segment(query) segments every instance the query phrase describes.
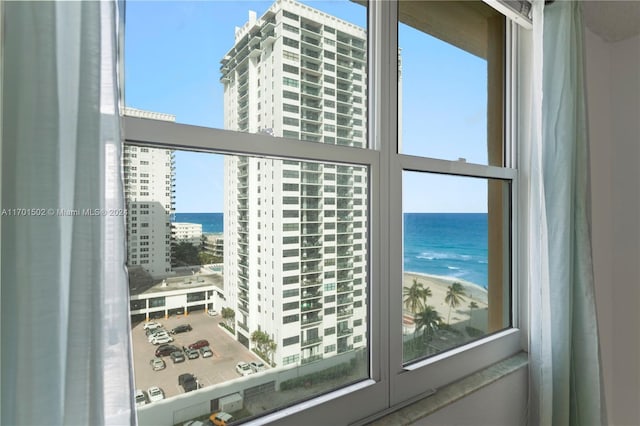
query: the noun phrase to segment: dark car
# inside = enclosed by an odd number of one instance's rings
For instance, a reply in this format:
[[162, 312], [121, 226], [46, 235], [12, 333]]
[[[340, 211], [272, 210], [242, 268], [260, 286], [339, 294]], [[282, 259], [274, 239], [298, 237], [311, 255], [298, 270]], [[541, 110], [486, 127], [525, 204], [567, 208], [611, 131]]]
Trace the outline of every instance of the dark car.
[[198, 389], [198, 384], [196, 379], [194, 375], [189, 373], [183, 373], [185, 374], [181, 374], [178, 378], [178, 384], [183, 388], [185, 392], [189, 392]]
[[176, 351], [181, 351], [179, 350], [181, 349], [174, 345], [164, 344], [158, 347], [155, 352], [155, 356], [158, 357], [167, 356]]
[[185, 357], [183, 353], [183, 352], [178, 350], [171, 353], [170, 356], [175, 365], [175, 363], [185, 362]]
[[192, 326], [191, 328], [190, 324], [183, 324], [174, 328], [171, 332], [173, 334], [175, 334], [187, 332], [192, 330]]
[[185, 348], [184, 349], [184, 353], [189, 360], [199, 358], [199, 353], [197, 349]]
[[203, 340], [199, 340], [189, 345], [189, 349], [199, 349], [205, 346], [209, 346], [209, 342], [207, 340], [201, 339]]

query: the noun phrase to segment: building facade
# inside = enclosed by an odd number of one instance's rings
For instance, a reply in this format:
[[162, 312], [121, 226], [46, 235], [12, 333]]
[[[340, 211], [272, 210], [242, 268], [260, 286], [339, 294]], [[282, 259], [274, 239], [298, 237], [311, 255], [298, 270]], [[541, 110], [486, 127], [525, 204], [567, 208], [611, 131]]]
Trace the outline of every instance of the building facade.
[[189, 223], [185, 222], [172, 222], [171, 226], [172, 228], [172, 236], [175, 244], [184, 243], [188, 243], [198, 247], [202, 245], [203, 234], [202, 233], [202, 224]]
[[224, 256], [224, 239], [222, 235], [217, 234], [209, 235], [205, 234], [203, 238], [203, 247], [205, 252], [214, 256], [218, 257], [222, 259]]
[[[273, 361], [280, 366], [305, 363], [366, 346], [367, 220], [367, 170], [346, 165], [285, 160], [227, 156], [225, 160], [224, 240], [225, 244], [225, 285], [227, 301], [236, 312], [236, 333], [239, 341], [251, 348], [251, 334], [258, 329], [267, 333], [276, 345]], [[251, 11], [248, 22], [236, 31], [234, 45], [221, 61], [221, 81], [224, 86], [225, 128], [307, 141], [358, 147], [366, 147], [366, 30], [292, 0], [278, 0], [259, 18]]]
[[[171, 218], [174, 212], [175, 163], [173, 150], [125, 145], [123, 151], [123, 156], [125, 179], [125, 195], [127, 210], [127, 265], [132, 266], [140, 266], [154, 277], [162, 277], [171, 274]], [[132, 108], [125, 108], [125, 115], [142, 118], [158, 120], [175, 121], [175, 115], [146, 111]]]

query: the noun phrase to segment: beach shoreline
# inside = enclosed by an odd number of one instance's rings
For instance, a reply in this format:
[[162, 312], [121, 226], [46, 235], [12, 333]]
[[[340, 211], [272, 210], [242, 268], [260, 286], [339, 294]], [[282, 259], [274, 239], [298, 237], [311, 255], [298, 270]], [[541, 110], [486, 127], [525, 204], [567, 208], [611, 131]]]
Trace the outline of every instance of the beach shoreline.
[[[458, 279], [454, 277], [446, 277], [417, 272], [410, 272], [408, 271], [403, 273], [403, 288], [408, 288], [412, 286], [414, 279], [421, 283], [424, 288], [429, 288], [432, 295], [427, 298], [426, 304], [436, 309], [445, 322], [449, 316], [451, 326], [471, 324], [474, 327], [480, 329], [486, 329], [487, 323], [488, 294], [486, 289], [477, 284]], [[448, 304], [445, 301], [448, 287], [455, 282], [460, 283], [464, 289], [464, 293], [462, 302], [459, 306], [450, 309]], [[403, 305], [403, 312], [405, 319], [412, 320], [413, 314]], [[469, 306], [471, 302], [475, 302], [477, 307], [472, 310]], [[411, 326], [410, 321], [407, 325]]]

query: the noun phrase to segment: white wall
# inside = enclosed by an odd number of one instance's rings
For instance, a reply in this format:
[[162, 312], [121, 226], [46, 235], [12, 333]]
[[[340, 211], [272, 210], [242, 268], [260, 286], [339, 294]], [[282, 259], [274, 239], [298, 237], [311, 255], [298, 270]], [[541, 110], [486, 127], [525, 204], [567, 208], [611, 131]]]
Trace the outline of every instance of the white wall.
[[614, 43], [605, 42], [587, 30], [586, 38], [587, 56], [587, 82], [591, 145], [594, 264], [597, 304], [600, 329], [604, 379], [610, 425], [640, 425], [640, 333], [638, 329], [640, 320], [640, 207], [640, 36]]
[[527, 386], [528, 381], [527, 368], [522, 368], [490, 385], [479, 390], [460, 400], [413, 424], [415, 426], [441, 426], [446, 425], [467, 426], [510, 426], [525, 425], [527, 418]]

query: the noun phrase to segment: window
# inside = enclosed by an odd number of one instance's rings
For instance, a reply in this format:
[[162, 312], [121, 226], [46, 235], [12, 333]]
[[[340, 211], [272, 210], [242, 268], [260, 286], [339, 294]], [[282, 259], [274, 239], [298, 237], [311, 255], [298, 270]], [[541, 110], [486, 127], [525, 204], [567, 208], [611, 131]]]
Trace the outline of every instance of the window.
[[[519, 350], [517, 307], [511, 302], [515, 259], [512, 255], [517, 178], [507, 119], [498, 103], [509, 112], [510, 67], [505, 67], [509, 35], [503, 18], [482, 2], [368, 2], [336, 1], [358, 21], [345, 25], [288, 1], [275, 11], [259, 10], [253, 25], [229, 21], [220, 54], [219, 120], [224, 130], [148, 120], [125, 119], [126, 137], [149, 150], [173, 145], [181, 147], [175, 173], [181, 174], [181, 159], [203, 152], [218, 157], [219, 181], [201, 186], [198, 195], [220, 192], [224, 205], [224, 273], [220, 306], [232, 308], [234, 317], [225, 321], [227, 336], [268, 365], [264, 374], [209, 383], [198, 392], [175, 401], [181, 414], [237, 391], [257, 392], [279, 379], [275, 392], [286, 391], [287, 414], [275, 403], [260, 404], [245, 416], [270, 422], [289, 414], [288, 422], [304, 424], [305, 410], [298, 402], [317, 407], [331, 424], [352, 423], [458, 379]], [[380, 45], [367, 46], [367, 10], [399, 23], [397, 47], [394, 29], [373, 27]], [[435, 250], [439, 242], [475, 241], [469, 252]], [[335, 380], [311, 381], [309, 375], [328, 376], [338, 361], [350, 370]], [[171, 318], [174, 301], [168, 297], [152, 313]], [[354, 408], [346, 417], [332, 411], [338, 397]], [[156, 204], [170, 217], [173, 189], [162, 191], [168, 199]], [[151, 249], [147, 269], [160, 259], [175, 261], [169, 247], [156, 259]], [[140, 410], [141, 424], [153, 410], [170, 410], [171, 403]], [[261, 81], [261, 123], [256, 123], [257, 81]], [[456, 202], [475, 202], [469, 212], [451, 203], [450, 194], [458, 194]], [[450, 125], [438, 131], [438, 114], [446, 114]], [[469, 275], [464, 263], [476, 262], [479, 275]], [[201, 300], [189, 299], [187, 308], [197, 310]], [[429, 97], [421, 92], [423, 81], [434, 92]], [[154, 225], [140, 230], [156, 233], [156, 220], [144, 220]], [[166, 415], [175, 423], [184, 421], [172, 411]], [[368, 60], [380, 71], [369, 76]], [[484, 23], [469, 27], [466, 16]], [[152, 134], [163, 135], [163, 141], [149, 140]], [[426, 68], [420, 58], [428, 57], [432, 66]], [[434, 124], [420, 133], [421, 122]], [[474, 61], [475, 67], [464, 68], [465, 60]], [[437, 219], [459, 224], [445, 226]], [[435, 319], [426, 314], [434, 306]], [[157, 201], [151, 200], [150, 217]], [[134, 3], [133, 8], [153, 7]], [[452, 283], [460, 280], [461, 292]], [[137, 22], [129, 15], [127, 25]]]

